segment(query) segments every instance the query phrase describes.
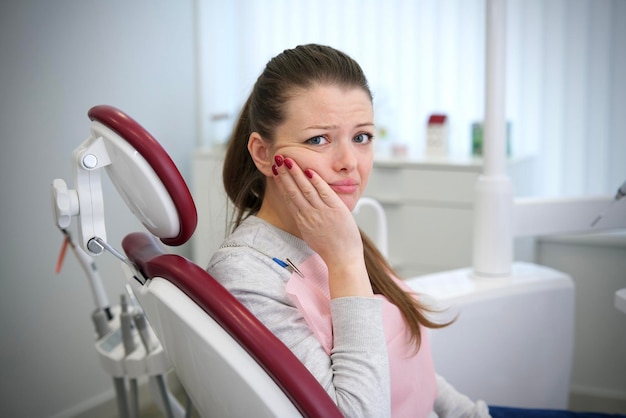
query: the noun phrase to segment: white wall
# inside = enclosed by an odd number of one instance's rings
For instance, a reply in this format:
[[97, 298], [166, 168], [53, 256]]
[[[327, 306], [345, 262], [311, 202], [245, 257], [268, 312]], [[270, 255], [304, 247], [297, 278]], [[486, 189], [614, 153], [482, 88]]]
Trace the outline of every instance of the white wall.
[[[109, 104], [121, 108], [147, 128], [168, 150], [185, 178], [190, 182], [190, 156], [196, 140], [193, 44], [193, 1], [113, 0], [109, 1], [32, 0], [0, 3], [0, 170], [1, 210], [0, 235], [3, 239], [0, 255], [0, 361], [0, 417], [44, 417], [75, 412], [112, 393], [111, 379], [101, 370], [94, 350], [90, 314], [94, 307], [87, 283], [77, 263], [68, 252], [62, 273], [56, 276], [54, 270], [62, 239], [52, 220], [50, 200], [50, 183], [55, 177], [63, 178], [72, 186], [70, 159], [72, 150], [88, 137], [89, 122], [86, 113], [92, 105]], [[116, 244], [126, 231], [140, 229], [106, 180], [105, 185], [106, 212], [109, 218], [109, 241]], [[118, 262], [106, 253], [97, 262], [111, 301], [117, 303], [122, 284]]]

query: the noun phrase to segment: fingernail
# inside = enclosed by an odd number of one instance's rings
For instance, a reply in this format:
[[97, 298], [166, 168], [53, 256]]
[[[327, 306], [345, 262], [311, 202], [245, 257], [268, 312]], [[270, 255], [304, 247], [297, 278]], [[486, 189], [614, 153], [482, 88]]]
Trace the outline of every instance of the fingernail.
[[289, 159], [284, 159], [284, 163], [287, 168], [290, 169], [293, 167], [293, 164], [291, 160]]
[[277, 169], [276, 165], [273, 165], [272, 167], [272, 171], [275, 176], [277, 176], [279, 174]]
[[310, 179], [313, 177], [313, 174], [311, 170], [310, 169], [306, 169], [304, 172], [306, 176]]
[[282, 166], [284, 161], [282, 156], [278, 155], [276, 155], [274, 159], [275, 159], [276, 165], [276, 166], [280, 167]]

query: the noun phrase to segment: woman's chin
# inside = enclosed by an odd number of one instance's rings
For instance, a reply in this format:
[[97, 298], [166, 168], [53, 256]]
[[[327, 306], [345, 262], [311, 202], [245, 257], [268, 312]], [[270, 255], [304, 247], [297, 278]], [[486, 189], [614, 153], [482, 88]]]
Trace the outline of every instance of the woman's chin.
[[351, 212], [355, 209], [359, 199], [353, 196], [340, 196], [340, 197], [343, 202]]

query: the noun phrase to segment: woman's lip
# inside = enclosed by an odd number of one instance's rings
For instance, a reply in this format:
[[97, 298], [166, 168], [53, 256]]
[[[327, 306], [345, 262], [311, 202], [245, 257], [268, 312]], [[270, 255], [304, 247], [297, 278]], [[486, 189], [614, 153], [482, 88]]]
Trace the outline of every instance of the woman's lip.
[[343, 194], [351, 194], [355, 193], [358, 189], [357, 185], [345, 186], [332, 185], [331, 187], [336, 193]]
[[355, 193], [358, 189], [358, 183], [353, 180], [340, 180], [329, 185], [335, 192], [343, 194], [350, 194]]

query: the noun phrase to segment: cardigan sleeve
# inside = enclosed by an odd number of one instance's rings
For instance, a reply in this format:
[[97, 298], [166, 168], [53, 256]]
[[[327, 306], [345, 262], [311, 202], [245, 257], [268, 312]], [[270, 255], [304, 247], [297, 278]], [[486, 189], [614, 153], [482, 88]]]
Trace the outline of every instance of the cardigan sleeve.
[[434, 410], [439, 418], [490, 418], [489, 409], [485, 402], [480, 400], [475, 402], [465, 395], [460, 393], [442, 377], [437, 374], [437, 381], [439, 393], [435, 403]]

